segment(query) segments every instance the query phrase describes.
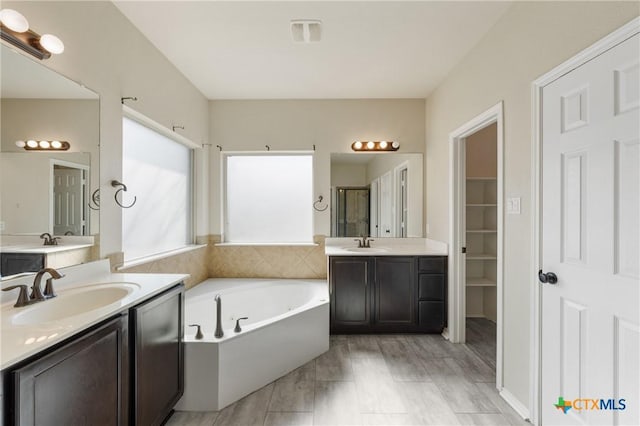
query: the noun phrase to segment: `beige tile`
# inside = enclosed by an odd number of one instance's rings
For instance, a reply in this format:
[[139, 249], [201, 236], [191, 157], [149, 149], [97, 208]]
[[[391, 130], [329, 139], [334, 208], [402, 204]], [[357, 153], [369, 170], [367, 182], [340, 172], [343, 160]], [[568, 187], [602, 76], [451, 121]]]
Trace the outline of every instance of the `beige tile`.
[[218, 415], [218, 412], [187, 412], [175, 411], [165, 425], [168, 426], [213, 426], [214, 423]]
[[275, 412], [309, 412], [313, 411], [315, 372], [315, 362], [311, 362], [295, 370], [276, 381], [274, 389], [268, 409], [268, 411]]
[[268, 412], [263, 426], [313, 426], [313, 413], [309, 412]]

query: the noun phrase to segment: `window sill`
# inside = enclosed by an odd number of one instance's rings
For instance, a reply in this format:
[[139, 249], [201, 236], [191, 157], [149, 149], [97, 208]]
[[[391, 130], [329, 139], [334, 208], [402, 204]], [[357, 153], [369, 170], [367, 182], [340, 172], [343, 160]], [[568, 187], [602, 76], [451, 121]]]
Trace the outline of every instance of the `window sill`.
[[290, 242], [282, 243], [274, 243], [258, 242], [254, 243], [248, 242], [236, 242], [238, 243], [230, 242], [223, 242], [219, 243], [215, 243], [214, 246], [254, 246], [252, 247], [259, 246], [274, 246], [278, 247], [287, 246], [295, 246], [312, 247], [319, 246], [319, 244], [312, 242], [304, 243], [302, 242], [298, 243], [294, 242], [288, 243]]
[[199, 245], [191, 245], [177, 249], [148, 256], [131, 260], [130, 261], [126, 261], [120, 266], [116, 267], [117, 271], [137, 266], [169, 257], [185, 253], [196, 250], [202, 248], [207, 247], [207, 244], [201, 244]]

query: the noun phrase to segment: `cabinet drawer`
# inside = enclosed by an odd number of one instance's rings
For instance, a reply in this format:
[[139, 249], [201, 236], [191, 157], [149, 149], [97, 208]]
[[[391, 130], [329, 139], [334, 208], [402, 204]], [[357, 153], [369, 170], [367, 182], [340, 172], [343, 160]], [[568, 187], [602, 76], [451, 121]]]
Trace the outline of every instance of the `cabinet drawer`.
[[444, 275], [419, 274], [419, 300], [438, 301], [444, 301], [445, 289]]
[[441, 332], [444, 327], [444, 317], [445, 313], [444, 306], [444, 302], [426, 301], [419, 301], [419, 321], [420, 327], [423, 331], [436, 332]]
[[420, 257], [419, 260], [418, 265], [419, 272], [438, 273], [445, 273], [445, 257]]

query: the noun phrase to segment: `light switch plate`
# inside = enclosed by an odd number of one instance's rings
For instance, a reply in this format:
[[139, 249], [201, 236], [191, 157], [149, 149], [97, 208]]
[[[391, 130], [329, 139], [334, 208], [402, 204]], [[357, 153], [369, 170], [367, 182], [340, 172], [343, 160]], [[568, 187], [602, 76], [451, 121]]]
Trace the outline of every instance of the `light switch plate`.
[[521, 212], [521, 198], [519, 197], [513, 197], [511, 198], [507, 198], [506, 205], [506, 213], [509, 214], [520, 214]]

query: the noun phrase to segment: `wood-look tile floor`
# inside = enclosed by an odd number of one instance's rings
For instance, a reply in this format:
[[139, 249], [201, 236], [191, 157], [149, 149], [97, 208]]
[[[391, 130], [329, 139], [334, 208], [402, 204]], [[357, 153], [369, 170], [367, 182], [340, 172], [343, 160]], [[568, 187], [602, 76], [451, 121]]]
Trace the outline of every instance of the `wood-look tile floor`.
[[301, 426], [320, 425], [334, 426], [343, 425], [528, 425], [498, 394], [495, 388], [495, 369], [466, 345], [451, 344], [439, 335], [331, 335], [329, 351], [294, 371], [218, 412], [189, 413], [176, 411], [166, 425], [175, 426], [204, 426], [297, 425]]

